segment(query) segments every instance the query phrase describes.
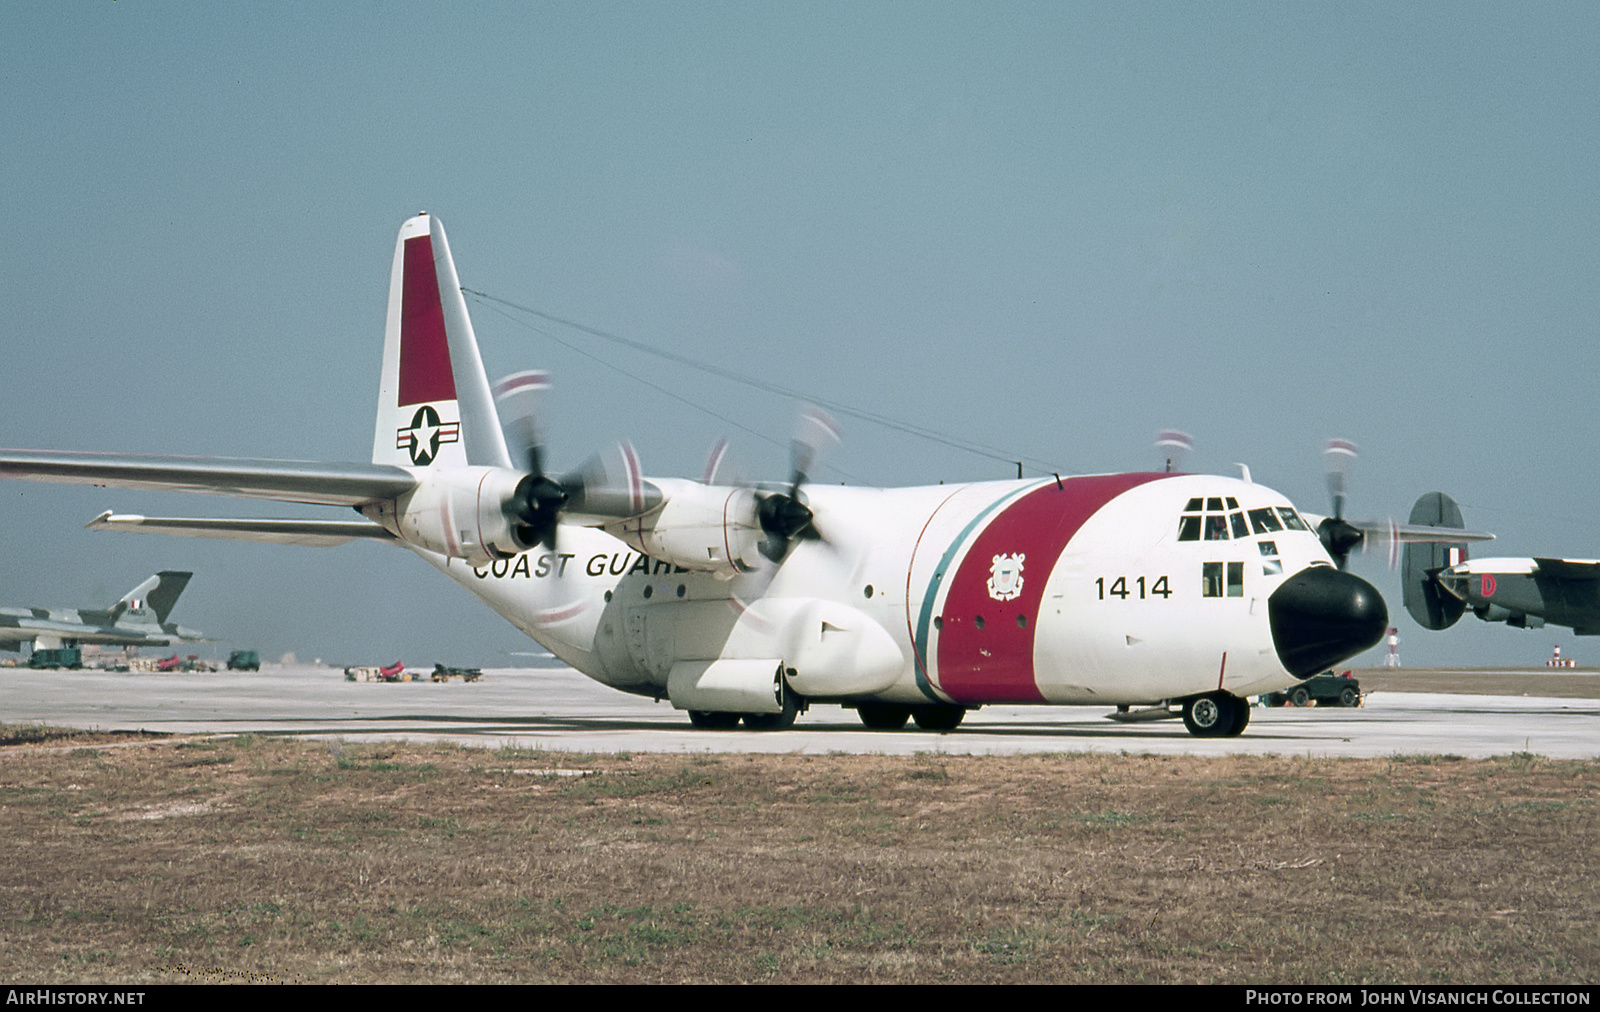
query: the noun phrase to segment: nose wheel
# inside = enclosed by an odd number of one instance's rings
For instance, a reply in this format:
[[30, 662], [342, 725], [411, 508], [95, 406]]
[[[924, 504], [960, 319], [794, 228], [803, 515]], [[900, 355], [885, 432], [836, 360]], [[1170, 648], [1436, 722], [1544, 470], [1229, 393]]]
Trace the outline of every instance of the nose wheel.
[[1218, 691], [1186, 700], [1183, 707], [1183, 720], [1190, 733], [1198, 737], [1232, 737], [1242, 733], [1249, 721], [1249, 705], [1244, 699], [1225, 692]]

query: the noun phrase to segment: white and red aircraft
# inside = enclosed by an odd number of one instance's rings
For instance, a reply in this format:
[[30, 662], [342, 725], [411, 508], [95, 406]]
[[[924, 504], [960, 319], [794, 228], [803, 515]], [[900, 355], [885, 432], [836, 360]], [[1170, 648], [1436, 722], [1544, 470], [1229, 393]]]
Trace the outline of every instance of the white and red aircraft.
[[574, 668], [618, 690], [672, 701], [698, 727], [786, 728], [809, 703], [854, 707], [868, 727], [954, 728], [970, 708], [1003, 703], [1115, 705], [1124, 719], [1178, 715], [1196, 736], [1236, 735], [1248, 722], [1247, 696], [1287, 688], [1378, 643], [1387, 626], [1387, 609], [1373, 586], [1333, 566], [1322, 542], [1285, 497], [1249, 480], [1190, 474], [1125, 473], [895, 489], [805, 485], [814, 445], [828, 433], [825, 416], [811, 414], [787, 485], [749, 486], [641, 477], [630, 451], [620, 481], [546, 475], [525, 417], [501, 419], [542, 380], [529, 372], [489, 386], [443, 228], [425, 213], [402, 225], [394, 257], [376, 426], [371, 464], [2, 451], [0, 476], [131, 488], [187, 491], [352, 507], [364, 518], [345, 522], [100, 516], [90, 527], [304, 544], [376, 539], [408, 547]]

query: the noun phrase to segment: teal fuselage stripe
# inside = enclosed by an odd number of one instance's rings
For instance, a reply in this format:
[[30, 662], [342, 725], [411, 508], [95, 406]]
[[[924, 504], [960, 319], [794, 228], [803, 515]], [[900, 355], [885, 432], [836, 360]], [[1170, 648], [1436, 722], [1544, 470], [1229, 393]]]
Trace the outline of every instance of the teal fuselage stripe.
[[940, 560], [925, 592], [916, 629], [914, 648], [916, 652], [915, 677], [917, 686], [930, 701], [943, 702], [934, 691], [927, 672], [933, 662], [927, 653], [929, 628], [940, 583], [951, 562], [961, 547], [980, 524], [1000, 507], [1044, 485], [1046, 481], [1039, 481], [1002, 495], [974, 517], [950, 543]]

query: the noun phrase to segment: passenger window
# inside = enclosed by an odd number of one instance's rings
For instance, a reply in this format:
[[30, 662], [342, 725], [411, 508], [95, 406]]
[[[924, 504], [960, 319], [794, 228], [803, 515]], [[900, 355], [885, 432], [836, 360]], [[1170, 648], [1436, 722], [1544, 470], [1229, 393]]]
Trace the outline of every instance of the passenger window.
[[1203, 597], [1222, 597], [1222, 586], [1223, 562], [1205, 562], [1203, 566]]
[[1228, 562], [1227, 567], [1227, 597], [1243, 597], [1243, 572], [1244, 564], [1240, 562]]

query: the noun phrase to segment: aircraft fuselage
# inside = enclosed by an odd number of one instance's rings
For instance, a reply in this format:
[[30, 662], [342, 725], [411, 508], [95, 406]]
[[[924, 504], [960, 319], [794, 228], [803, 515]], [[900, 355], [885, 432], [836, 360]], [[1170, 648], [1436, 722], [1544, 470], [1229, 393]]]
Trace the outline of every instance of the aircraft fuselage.
[[[1289, 501], [1261, 485], [1215, 476], [1134, 473], [883, 490], [813, 485], [806, 490], [812, 508], [828, 520], [821, 541], [800, 541], [774, 573], [727, 579], [660, 561], [602, 530], [563, 526], [557, 546], [478, 566], [419, 552], [537, 641], [592, 678], [625, 691], [665, 698], [675, 665], [774, 658], [789, 665], [789, 682], [809, 699], [976, 705], [999, 703], [1147, 704], [1219, 690], [1241, 696], [1285, 688], [1308, 676], [1307, 632], [1273, 616], [1275, 595], [1291, 578], [1311, 569], [1358, 597], [1367, 585], [1335, 571], [1311, 530], [1288, 528]], [[1334, 631], [1330, 664], [1377, 641], [1387, 620], [1358, 604], [1354, 616]]]

